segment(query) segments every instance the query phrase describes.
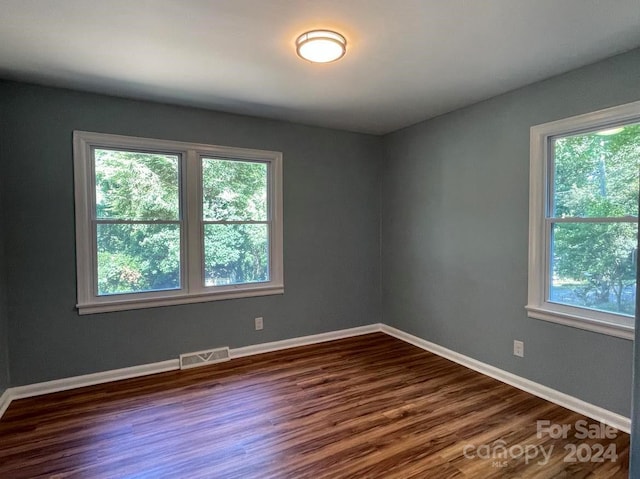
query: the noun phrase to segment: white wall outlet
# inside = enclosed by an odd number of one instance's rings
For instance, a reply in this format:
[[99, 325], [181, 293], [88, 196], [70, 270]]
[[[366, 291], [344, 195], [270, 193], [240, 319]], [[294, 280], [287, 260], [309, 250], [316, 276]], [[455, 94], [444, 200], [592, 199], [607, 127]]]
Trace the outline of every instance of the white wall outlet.
[[524, 357], [524, 341], [514, 340], [513, 347], [513, 354], [516, 356], [520, 357]]
[[263, 317], [256, 317], [255, 320], [255, 330], [263, 330]]

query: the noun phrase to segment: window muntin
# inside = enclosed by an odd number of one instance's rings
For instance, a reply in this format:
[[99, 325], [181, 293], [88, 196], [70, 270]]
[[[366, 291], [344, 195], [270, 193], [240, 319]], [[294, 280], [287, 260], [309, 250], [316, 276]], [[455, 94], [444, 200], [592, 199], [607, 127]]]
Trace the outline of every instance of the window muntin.
[[84, 132], [74, 132], [74, 153], [78, 287], [78, 307], [80, 314], [271, 294], [283, 293], [282, 248], [282, 162], [281, 153]]
[[640, 162], [640, 101], [584, 115], [531, 127], [530, 220], [529, 255], [529, 297], [526, 309], [531, 317], [625, 338], [632, 339], [634, 325], [638, 219], [638, 174]]
[[271, 223], [269, 216], [268, 191], [268, 165], [260, 162], [233, 161], [228, 159], [203, 157], [202, 162], [202, 172], [204, 243], [204, 269], [206, 286], [231, 285], [269, 281], [269, 242]]
[[636, 258], [640, 143], [640, 124], [635, 123], [584, 133], [550, 139], [550, 213], [547, 219], [549, 226], [550, 261], [547, 294], [548, 301], [633, 317], [635, 313]]
[[96, 243], [96, 296], [181, 289], [181, 234], [182, 226], [181, 215], [180, 156], [173, 154], [154, 153], [100, 148], [92, 148], [94, 179], [94, 201], [95, 207], [92, 227]]

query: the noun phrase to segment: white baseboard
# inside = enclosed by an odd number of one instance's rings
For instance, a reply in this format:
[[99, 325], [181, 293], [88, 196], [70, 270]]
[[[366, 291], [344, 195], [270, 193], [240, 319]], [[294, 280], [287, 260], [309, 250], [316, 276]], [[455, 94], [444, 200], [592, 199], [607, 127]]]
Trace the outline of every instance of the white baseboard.
[[11, 388], [7, 388], [0, 397], [0, 419], [10, 404], [11, 402]]
[[[629, 434], [631, 423], [630, 419], [535, 382], [529, 380], [466, 356], [387, 325], [378, 323], [359, 327], [231, 349], [230, 355], [232, 359], [356, 336], [380, 331], [401, 340], [438, 355], [534, 395], [616, 428]], [[0, 418], [13, 400], [142, 376], [179, 369], [179, 359], [154, 363], [73, 377], [11, 388], [7, 389], [0, 397]]]
[[457, 363], [512, 386], [551, 402], [613, 427], [629, 434], [631, 426], [631, 419], [556, 390], [508, 372], [435, 344], [390, 326], [383, 324], [381, 328], [382, 332]]
[[[72, 377], [10, 388], [5, 391], [0, 398], [0, 419], [13, 400], [31, 397], [78, 388], [175, 370], [179, 370], [179, 359], [165, 361]], [[232, 359], [295, 347], [319, 343], [381, 331], [381, 323], [370, 325], [284, 340], [248, 346], [229, 350]]]
[[174, 359], [160, 362], [147, 364], [102, 372], [84, 375], [21, 386], [11, 388], [11, 400], [26, 398], [46, 394], [120, 380], [127, 379], [179, 369], [179, 359]]
[[381, 331], [382, 325], [379, 323], [347, 329], [312, 335], [289, 339], [237, 348], [229, 350], [232, 359], [259, 354], [291, 348], [325, 342], [340, 339], [362, 335]]

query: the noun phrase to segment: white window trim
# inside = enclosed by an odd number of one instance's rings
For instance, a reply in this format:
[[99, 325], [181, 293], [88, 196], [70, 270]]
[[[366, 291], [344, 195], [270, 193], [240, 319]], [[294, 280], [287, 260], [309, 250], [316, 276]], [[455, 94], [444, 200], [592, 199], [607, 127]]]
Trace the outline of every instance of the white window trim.
[[[283, 255], [283, 218], [282, 153], [278, 152], [106, 134], [81, 131], [74, 131], [73, 135], [77, 280], [77, 308], [80, 314], [87, 314], [250, 297], [284, 294]], [[92, 221], [95, 209], [93, 204], [95, 196], [94, 189], [92, 147], [104, 147], [165, 152], [181, 155], [181, 177], [183, 197], [182, 227], [181, 289], [105, 296], [98, 296], [94, 286], [96, 275], [96, 248], [93, 236]], [[270, 249], [270, 281], [224, 286], [204, 286], [202, 214], [201, 189], [201, 156], [211, 156], [242, 160], [262, 161], [269, 164], [269, 218], [271, 222]]]
[[555, 136], [563, 136], [615, 126], [619, 124], [640, 121], [640, 101], [530, 127], [530, 176], [529, 217], [529, 260], [527, 313], [529, 317], [631, 340], [634, 338], [634, 319], [629, 317], [627, 322], [624, 316], [547, 302], [546, 280], [549, 255], [547, 242], [546, 215], [548, 196], [549, 138]]

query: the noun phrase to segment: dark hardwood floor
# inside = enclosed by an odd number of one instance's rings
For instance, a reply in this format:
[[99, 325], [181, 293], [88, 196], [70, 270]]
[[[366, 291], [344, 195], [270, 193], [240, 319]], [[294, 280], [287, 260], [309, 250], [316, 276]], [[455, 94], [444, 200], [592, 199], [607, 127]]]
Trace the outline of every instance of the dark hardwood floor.
[[[48, 477], [53, 478], [396, 478], [627, 478], [629, 435], [619, 432], [612, 438], [579, 438], [581, 431], [591, 424], [591, 435], [602, 435], [594, 421], [378, 332], [368, 335], [245, 358], [211, 366], [161, 374], [14, 401], [0, 421], [0, 479]], [[553, 437], [544, 431], [537, 435], [537, 420], [547, 420], [553, 434], [555, 425], [571, 427], [566, 439]]]

